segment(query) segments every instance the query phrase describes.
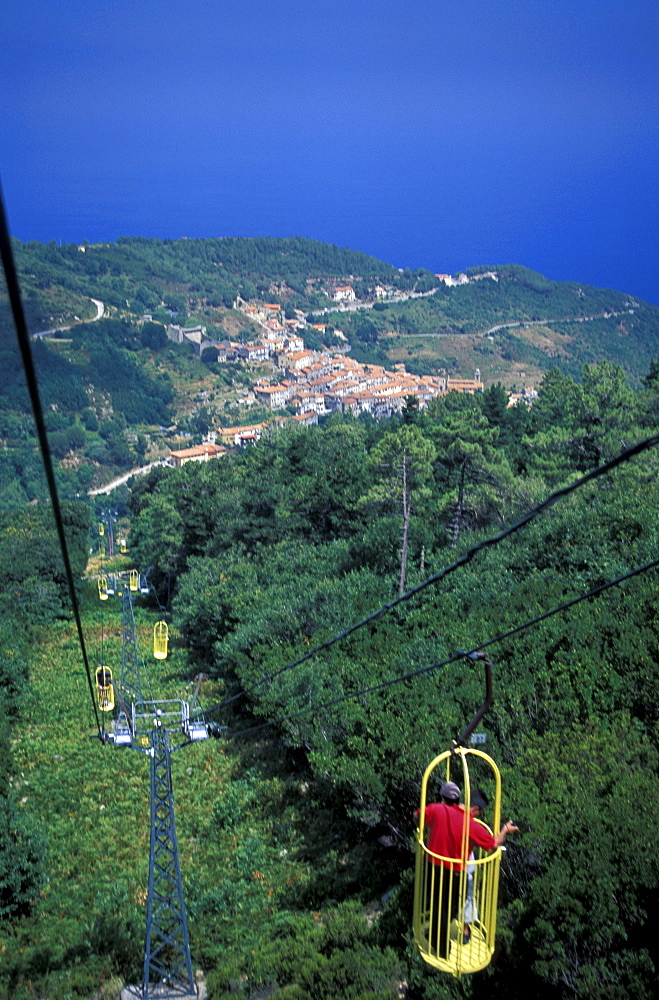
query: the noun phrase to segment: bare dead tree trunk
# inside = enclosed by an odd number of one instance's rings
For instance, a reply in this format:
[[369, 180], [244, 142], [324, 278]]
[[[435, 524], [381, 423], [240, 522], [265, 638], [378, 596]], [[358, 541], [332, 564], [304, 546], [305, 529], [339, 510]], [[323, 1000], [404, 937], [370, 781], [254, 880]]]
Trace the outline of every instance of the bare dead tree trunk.
[[465, 475], [466, 469], [466, 461], [462, 461], [458, 491], [458, 497], [455, 511], [451, 526], [451, 546], [456, 547], [462, 527], [464, 492]]
[[408, 553], [408, 539], [411, 510], [411, 499], [408, 492], [407, 481], [407, 463], [406, 456], [403, 454], [402, 463], [402, 503], [403, 523], [401, 553], [401, 559], [399, 585], [399, 597], [405, 592], [406, 569]]

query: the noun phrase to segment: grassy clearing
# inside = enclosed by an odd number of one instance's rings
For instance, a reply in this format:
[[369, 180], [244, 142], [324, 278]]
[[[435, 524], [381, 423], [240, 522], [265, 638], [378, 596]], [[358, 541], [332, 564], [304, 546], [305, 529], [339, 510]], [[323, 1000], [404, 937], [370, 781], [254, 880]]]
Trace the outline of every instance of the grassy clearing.
[[[0, 933], [0, 993], [17, 998], [85, 996], [116, 980], [121, 964], [110, 947], [105, 955], [94, 954], [94, 934], [100, 918], [112, 915], [119, 929], [124, 909], [134, 918], [131, 946], [138, 958], [141, 954], [149, 852], [149, 758], [134, 751], [104, 745], [93, 737], [94, 723], [91, 700], [74, 627], [66, 623], [48, 632], [34, 651], [31, 695], [22, 724], [14, 730], [12, 779], [22, 806], [41, 822], [48, 842], [49, 882], [30, 917]], [[283, 895], [308, 880], [309, 866], [295, 856], [304, 835], [299, 830], [299, 781], [279, 768], [280, 757], [264, 744], [252, 746], [247, 757], [233, 742], [212, 741], [186, 748], [172, 757], [177, 829], [194, 961], [207, 970], [215, 967], [229, 947], [236, 963], [246, 943], [262, 933]], [[92, 665], [103, 632], [106, 662], [119, 674], [121, 649], [120, 609], [113, 615], [88, 614], [84, 622]], [[170, 659], [156, 664], [150, 659], [149, 673], [156, 697], [191, 697], [191, 683], [185, 675], [183, 653], [174, 645]], [[149, 655], [154, 616], [138, 611], [137, 622], [140, 649]], [[220, 697], [220, 689], [206, 681], [204, 700], [208, 703]]]
[[[383, 343], [392, 363], [403, 362], [413, 370], [415, 361], [421, 361], [437, 370], [444, 368], [449, 377], [472, 378], [476, 367], [479, 371], [486, 387], [499, 382], [509, 389], [538, 384], [544, 375], [544, 368], [529, 356], [518, 359], [503, 356], [506, 346], [495, 338], [491, 340], [480, 335], [464, 334], [455, 335], [444, 334], [436, 336], [389, 336]], [[553, 347], [550, 341], [546, 345], [541, 336], [536, 344], [533, 330], [524, 329], [519, 338], [538, 348]]]

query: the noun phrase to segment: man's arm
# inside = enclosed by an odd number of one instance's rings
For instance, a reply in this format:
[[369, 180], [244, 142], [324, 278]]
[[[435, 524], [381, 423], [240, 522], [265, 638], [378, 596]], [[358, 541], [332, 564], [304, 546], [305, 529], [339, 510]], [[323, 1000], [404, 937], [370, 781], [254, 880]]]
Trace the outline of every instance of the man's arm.
[[512, 821], [507, 821], [502, 827], [500, 832], [494, 837], [495, 847], [499, 847], [504, 843], [506, 838], [509, 833], [512, 833], [518, 830], [518, 826]]
[[470, 840], [485, 850], [493, 850], [501, 846], [504, 842], [508, 834], [518, 830], [517, 826], [511, 821], [509, 821], [503, 825], [500, 832], [496, 836], [492, 834], [487, 826], [478, 819], [472, 818], [470, 822], [469, 832]]

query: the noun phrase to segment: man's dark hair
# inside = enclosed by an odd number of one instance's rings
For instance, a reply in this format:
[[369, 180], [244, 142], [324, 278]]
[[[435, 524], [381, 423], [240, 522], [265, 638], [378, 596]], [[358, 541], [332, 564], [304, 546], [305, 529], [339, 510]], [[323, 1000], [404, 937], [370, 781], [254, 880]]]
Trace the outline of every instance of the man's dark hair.
[[489, 799], [486, 793], [481, 788], [476, 788], [470, 798], [470, 806], [479, 808], [483, 813], [489, 804]]

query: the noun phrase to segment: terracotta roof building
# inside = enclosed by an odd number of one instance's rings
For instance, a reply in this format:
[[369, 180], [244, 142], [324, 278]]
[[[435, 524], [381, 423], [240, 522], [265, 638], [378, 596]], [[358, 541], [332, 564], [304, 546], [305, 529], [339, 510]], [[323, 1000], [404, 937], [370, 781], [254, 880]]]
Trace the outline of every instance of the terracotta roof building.
[[208, 443], [186, 449], [173, 451], [170, 452], [170, 461], [176, 467], [180, 467], [189, 462], [204, 462], [218, 458], [227, 452], [224, 447]]

